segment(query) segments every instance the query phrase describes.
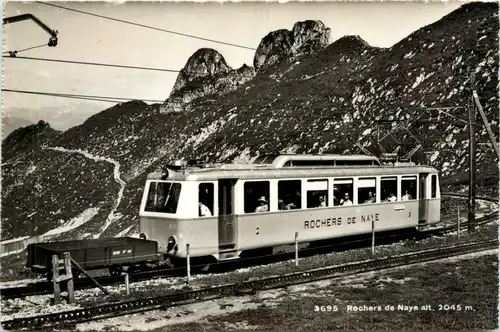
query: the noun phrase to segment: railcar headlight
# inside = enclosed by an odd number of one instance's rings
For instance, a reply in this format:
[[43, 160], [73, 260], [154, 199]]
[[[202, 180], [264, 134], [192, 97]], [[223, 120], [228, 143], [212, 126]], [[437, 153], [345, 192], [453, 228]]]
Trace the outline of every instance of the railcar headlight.
[[145, 233], [140, 233], [139, 238], [145, 240], [147, 239], [147, 237]]

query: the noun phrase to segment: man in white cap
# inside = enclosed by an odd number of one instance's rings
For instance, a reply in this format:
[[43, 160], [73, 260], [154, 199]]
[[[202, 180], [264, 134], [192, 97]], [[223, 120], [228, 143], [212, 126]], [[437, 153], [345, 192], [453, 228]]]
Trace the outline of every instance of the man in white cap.
[[268, 203], [264, 195], [258, 199], [259, 205], [255, 210], [255, 212], [265, 212], [269, 211]]

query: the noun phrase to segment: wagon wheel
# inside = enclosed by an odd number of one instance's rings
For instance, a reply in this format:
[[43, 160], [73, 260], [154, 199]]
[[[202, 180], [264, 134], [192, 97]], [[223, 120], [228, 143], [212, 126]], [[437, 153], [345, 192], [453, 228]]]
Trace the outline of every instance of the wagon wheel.
[[111, 276], [117, 276], [121, 274], [122, 272], [122, 267], [120, 266], [112, 266], [109, 268], [109, 272]]

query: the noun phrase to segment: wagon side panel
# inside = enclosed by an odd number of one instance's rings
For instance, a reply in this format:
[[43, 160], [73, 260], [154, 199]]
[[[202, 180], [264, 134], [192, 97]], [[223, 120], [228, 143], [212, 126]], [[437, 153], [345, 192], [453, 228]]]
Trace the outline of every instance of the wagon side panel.
[[141, 239], [128, 238], [129, 243], [133, 246], [133, 263], [141, 263], [153, 261], [157, 259], [158, 245], [156, 241], [143, 240]]

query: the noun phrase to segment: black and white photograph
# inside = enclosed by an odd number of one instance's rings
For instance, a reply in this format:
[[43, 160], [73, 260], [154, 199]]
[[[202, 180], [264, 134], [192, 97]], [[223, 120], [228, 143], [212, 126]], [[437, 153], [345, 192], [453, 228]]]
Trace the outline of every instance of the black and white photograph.
[[497, 330], [499, 326], [498, 254], [499, 242], [499, 3], [494, 1], [240, 1], [5, 1], [2, 6], [3, 29], [1, 138], [0, 315], [2, 331], [128, 331], [133, 332], [269, 330], [273, 331], [400, 330]]

